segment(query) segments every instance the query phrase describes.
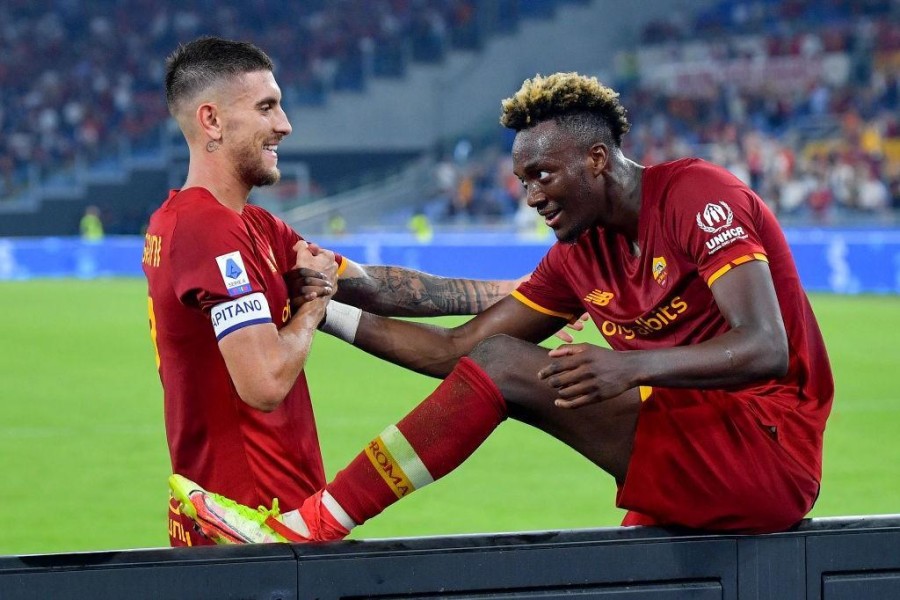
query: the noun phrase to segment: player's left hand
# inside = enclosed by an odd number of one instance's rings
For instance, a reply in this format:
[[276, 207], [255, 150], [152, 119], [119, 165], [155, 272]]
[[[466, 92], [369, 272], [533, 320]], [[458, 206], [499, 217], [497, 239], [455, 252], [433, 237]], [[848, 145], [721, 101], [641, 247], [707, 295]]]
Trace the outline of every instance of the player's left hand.
[[625, 354], [591, 344], [580, 343], [564, 345], [549, 351], [548, 356], [552, 361], [537, 373], [539, 378], [557, 390], [558, 397], [555, 401], [555, 405], [562, 408], [577, 408], [612, 398], [633, 387], [627, 367], [627, 358]]

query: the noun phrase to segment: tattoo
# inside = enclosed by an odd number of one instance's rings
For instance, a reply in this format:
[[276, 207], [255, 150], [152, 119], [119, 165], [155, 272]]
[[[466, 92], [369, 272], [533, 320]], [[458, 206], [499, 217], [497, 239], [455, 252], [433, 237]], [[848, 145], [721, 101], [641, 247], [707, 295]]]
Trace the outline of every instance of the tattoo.
[[487, 308], [505, 296], [510, 288], [497, 281], [487, 281], [440, 277], [401, 267], [366, 265], [365, 270], [368, 277], [341, 278], [335, 298], [373, 313], [388, 316], [413, 316], [426, 317], [446, 315], [468, 315], [475, 314]]

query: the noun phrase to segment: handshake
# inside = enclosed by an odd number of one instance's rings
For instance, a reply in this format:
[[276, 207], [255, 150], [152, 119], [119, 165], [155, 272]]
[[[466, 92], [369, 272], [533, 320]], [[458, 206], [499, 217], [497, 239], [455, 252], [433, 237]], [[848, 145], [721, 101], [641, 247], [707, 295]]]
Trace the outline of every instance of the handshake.
[[306, 305], [310, 306], [307, 310], [322, 310], [321, 318], [318, 322], [318, 329], [350, 343], [354, 342], [362, 313], [358, 308], [336, 302], [331, 302], [331, 298], [337, 290], [338, 266], [333, 252], [324, 249], [315, 244], [300, 240], [293, 248], [297, 253], [296, 265], [284, 275], [290, 299], [292, 314], [297, 314]]
[[293, 248], [297, 254], [295, 266], [284, 275], [291, 303], [291, 312], [296, 312], [303, 305], [318, 299], [332, 296], [337, 290], [337, 266], [334, 253], [301, 239]]

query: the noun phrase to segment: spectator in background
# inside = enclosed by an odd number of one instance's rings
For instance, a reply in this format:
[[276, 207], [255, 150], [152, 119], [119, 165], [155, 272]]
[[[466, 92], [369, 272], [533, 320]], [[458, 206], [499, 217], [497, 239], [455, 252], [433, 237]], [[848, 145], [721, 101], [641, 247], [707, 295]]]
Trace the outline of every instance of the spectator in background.
[[87, 206], [79, 224], [80, 236], [83, 242], [76, 252], [76, 272], [81, 279], [89, 279], [98, 275], [98, 248], [94, 246], [104, 238], [104, 230], [100, 215], [100, 209], [94, 205]]
[[833, 203], [834, 199], [830, 188], [824, 174], [818, 173], [814, 177], [814, 184], [806, 199], [807, 206], [809, 207], [814, 222], [822, 224], [830, 222], [833, 217]]
[[329, 235], [340, 236], [347, 234], [347, 224], [345, 219], [340, 212], [335, 211], [329, 215], [327, 223], [327, 230]]
[[890, 195], [890, 191], [886, 183], [876, 176], [874, 167], [867, 165], [859, 165], [857, 168], [857, 176], [860, 182], [859, 187], [858, 206], [861, 211], [880, 216], [884, 216], [890, 208], [891, 200]]
[[461, 222], [468, 222], [475, 214], [474, 205], [476, 197], [476, 175], [471, 164], [461, 169], [451, 196], [451, 201], [448, 207], [447, 215], [452, 221]]
[[419, 206], [411, 217], [408, 223], [408, 228], [420, 243], [427, 243], [431, 241], [433, 237], [433, 228], [428, 217], [425, 213], [423, 209]]
[[102, 240], [104, 236], [104, 229], [99, 208], [94, 205], [87, 206], [83, 215], [80, 220], [79, 229], [82, 240], [93, 242]]
[[446, 207], [449, 211], [454, 198], [459, 176], [459, 170], [449, 153], [444, 153], [434, 166], [432, 175], [433, 179], [433, 187], [432, 200], [436, 203]]

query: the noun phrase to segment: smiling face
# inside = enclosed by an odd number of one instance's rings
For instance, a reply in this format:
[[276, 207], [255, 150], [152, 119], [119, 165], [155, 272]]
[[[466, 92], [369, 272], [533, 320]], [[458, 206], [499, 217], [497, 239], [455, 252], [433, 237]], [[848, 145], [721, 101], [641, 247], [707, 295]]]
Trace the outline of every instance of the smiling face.
[[572, 243], [588, 228], [602, 223], [607, 203], [601, 170], [607, 156], [605, 146], [597, 145], [589, 149], [568, 131], [553, 120], [548, 120], [518, 132], [512, 150], [514, 171], [525, 187], [528, 205], [536, 209], [561, 242]]
[[277, 147], [280, 141], [291, 132], [291, 126], [281, 104], [281, 91], [271, 71], [255, 71], [236, 78], [232, 88], [233, 94], [223, 108], [222, 148], [230, 159], [238, 176], [248, 187], [272, 185], [280, 180], [280, 173], [277, 167]]

